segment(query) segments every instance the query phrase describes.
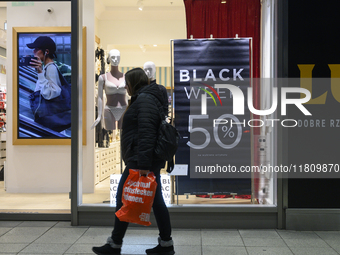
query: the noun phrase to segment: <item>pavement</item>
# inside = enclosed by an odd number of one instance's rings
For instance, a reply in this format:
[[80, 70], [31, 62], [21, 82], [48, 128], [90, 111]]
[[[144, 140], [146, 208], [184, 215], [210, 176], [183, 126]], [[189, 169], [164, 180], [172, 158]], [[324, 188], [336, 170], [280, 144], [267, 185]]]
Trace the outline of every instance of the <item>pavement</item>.
[[[294, 231], [271, 229], [258, 230], [246, 229], [173, 229], [173, 233], [176, 255], [260, 255], [264, 254], [277, 255], [295, 254], [300, 255], [332, 255], [340, 254], [340, 231]], [[78, 255], [95, 254], [90, 250], [94, 246], [102, 246], [112, 231], [112, 227], [87, 226], [71, 226], [70, 222], [22, 221], [0, 221], [0, 255], [12, 255], [16, 254], [27, 255], [47, 254], [56, 255]], [[154, 247], [157, 243], [158, 229], [151, 227], [131, 227], [127, 231], [122, 250], [122, 254], [128, 255], [137, 254], [144, 254], [145, 249]]]

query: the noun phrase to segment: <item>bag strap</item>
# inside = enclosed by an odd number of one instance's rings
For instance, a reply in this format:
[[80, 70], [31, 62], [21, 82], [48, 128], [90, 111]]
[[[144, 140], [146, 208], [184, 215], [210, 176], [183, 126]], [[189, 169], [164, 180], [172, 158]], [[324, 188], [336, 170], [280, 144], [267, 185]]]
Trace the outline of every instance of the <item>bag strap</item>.
[[[165, 117], [162, 113], [161, 115], [162, 109], [161, 110], [162, 105], [161, 107], [158, 105], [157, 105], [157, 101], [156, 100], [156, 104], [158, 108], [159, 111], [158, 112], [161, 118], [161, 120], [165, 120]], [[159, 101], [158, 102], [160, 101], [157, 99], [155, 99]]]
[[69, 86], [71, 85], [66, 81], [66, 80], [64, 76], [62, 74], [58, 67], [55, 63], [53, 63], [57, 69], [59, 76], [60, 81], [62, 86], [66, 85]]
[[[62, 74], [58, 67], [55, 63], [56, 62], [51, 63], [56, 67], [59, 77], [60, 82], [62, 86], [61, 85], [61, 89], [64, 85], [68, 85], [69, 87], [69, 83], [66, 80], [64, 76]], [[48, 66], [51, 66], [49, 65], [47, 66], [45, 66], [44, 71], [45, 69], [45, 74], [44, 74], [46, 78], [46, 70]]]
[[[174, 167], [174, 156], [171, 160], [167, 161], [167, 167], [166, 172], [171, 173], [173, 171]], [[160, 113], [163, 112], [160, 107], [159, 104], [161, 104], [159, 100], [155, 96], [151, 94], [157, 101], [155, 101], [156, 104], [159, 110], [160, 111], [158, 111], [162, 121], [165, 121], [165, 116]], [[162, 108], [162, 105], [161, 106]]]
[[161, 120], [165, 120], [166, 119], [164, 115], [160, 113], [163, 112], [161, 103], [158, 98], [155, 98], [157, 97], [151, 94], [155, 99], [157, 101], [155, 101], [159, 111], [158, 112], [160, 116]]

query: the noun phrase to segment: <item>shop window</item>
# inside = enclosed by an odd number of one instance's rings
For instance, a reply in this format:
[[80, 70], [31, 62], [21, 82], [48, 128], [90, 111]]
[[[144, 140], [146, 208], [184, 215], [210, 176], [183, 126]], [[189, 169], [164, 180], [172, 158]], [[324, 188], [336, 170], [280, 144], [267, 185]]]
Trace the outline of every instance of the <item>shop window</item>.
[[[119, 71], [124, 73], [135, 67], [143, 67], [144, 62], [160, 60], [156, 72], [158, 83], [164, 85], [167, 89], [169, 101], [170, 117], [175, 118], [174, 91], [170, 85], [174, 78], [171, 70], [173, 58], [170, 46], [170, 40], [175, 38], [180, 39], [187, 39], [184, 3], [179, 6], [175, 6], [172, 10], [175, 14], [167, 16], [165, 10], [170, 10], [168, 6], [158, 8], [164, 8], [164, 14], [161, 19], [159, 15], [156, 21], [152, 18], [139, 20], [136, 16], [140, 14], [130, 6], [125, 8], [123, 13], [120, 9], [120, 15], [112, 15], [114, 21], [110, 24], [110, 29], [116, 32], [108, 35], [106, 28], [109, 20], [104, 10], [101, 16], [96, 16], [96, 41], [95, 46], [96, 62], [94, 66], [97, 82], [100, 75], [110, 71], [110, 65], [106, 61], [110, 50], [115, 49], [120, 50], [121, 56]], [[245, 179], [212, 180], [208, 178], [192, 181], [187, 176], [168, 176], [163, 168], [164, 180], [163, 195], [169, 205], [184, 204], [249, 205], [276, 205], [276, 175], [254, 174]], [[121, 160], [120, 149], [120, 130], [105, 130], [96, 126], [96, 145], [94, 153], [94, 192], [83, 193], [83, 204], [90, 204], [114, 206], [115, 202], [115, 193], [119, 180], [119, 175], [124, 169], [124, 164]], [[274, 131], [261, 136], [258, 128], [252, 138], [252, 152], [254, 156], [253, 163], [259, 164], [259, 151], [265, 147], [268, 152], [265, 157], [266, 162], [275, 163], [275, 154]], [[271, 52], [261, 49], [256, 56], [258, 63], [262, 54], [270, 55], [263, 67], [256, 66], [256, 77], [263, 76], [260, 70], [266, 70], [266, 75], [274, 71], [269, 67], [273, 57]], [[273, 34], [268, 32], [268, 27], [265, 34], [267, 38], [262, 38], [269, 46], [265, 49], [273, 47]], [[256, 90], [258, 98], [256, 104], [260, 104], [260, 90]], [[98, 83], [94, 89], [97, 96]], [[263, 29], [258, 26], [256, 33]], [[118, 33], [123, 30], [131, 33]], [[168, 31], [168, 35], [164, 35], [163, 31]], [[133, 41], [129, 35], [134, 34]], [[175, 30], [181, 32], [171, 34]], [[179, 21], [178, 13], [181, 13]], [[137, 21], [131, 23], [131, 19]], [[153, 46], [157, 41], [157, 47]], [[257, 39], [258, 45], [261, 40]], [[149, 30], [149, 26], [154, 28]], [[117, 33], [121, 36], [116, 37]], [[233, 34], [233, 38], [237, 35]]]

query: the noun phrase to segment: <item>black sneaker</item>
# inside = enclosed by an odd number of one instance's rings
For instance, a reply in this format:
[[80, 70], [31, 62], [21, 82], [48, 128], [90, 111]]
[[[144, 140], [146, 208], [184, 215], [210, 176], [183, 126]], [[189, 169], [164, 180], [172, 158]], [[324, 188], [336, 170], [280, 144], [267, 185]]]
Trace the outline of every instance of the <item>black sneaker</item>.
[[146, 252], [146, 254], [155, 255], [173, 255], [175, 254], [174, 247], [172, 246], [166, 247], [162, 247], [160, 244], [155, 247], [151, 249], [147, 249]]
[[104, 246], [98, 247], [93, 247], [92, 250], [95, 254], [102, 255], [110, 254], [111, 255], [121, 255], [121, 248], [112, 248], [110, 244], [105, 244]]
[[112, 237], [109, 237], [106, 244], [100, 247], [93, 247], [92, 250], [95, 254], [102, 255], [121, 255], [121, 245], [119, 245], [115, 244], [111, 238]]
[[147, 249], [146, 252], [146, 254], [155, 255], [174, 255], [175, 253], [173, 244], [173, 240], [168, 241], [164, 241], [159, 238], [158, 239], [159, 244], [155, 247], [151, 249]]

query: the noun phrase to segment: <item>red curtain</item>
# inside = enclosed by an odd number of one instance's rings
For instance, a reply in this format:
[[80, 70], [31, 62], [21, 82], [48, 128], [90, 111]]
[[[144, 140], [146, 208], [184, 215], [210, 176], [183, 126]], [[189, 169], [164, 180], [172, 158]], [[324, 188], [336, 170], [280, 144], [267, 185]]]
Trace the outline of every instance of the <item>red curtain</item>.
[[[192, 34], [194, 39], [201, 38], [209, 38], [212, 33], [214, 38], [234, 38], [237, 33], [239, 37], [253, 37], [253, 78], [260, 78], [260, 34], [261, 12], [261, 5], [260, 0], [225, 0], [226, 3], [221, 3], [221, 0], [184, 0], [186, 12], [187, 32], [187, 38], [189, 39]], [[253, 90], [253, 100], [255, 109], [259, 109], [259, 86], [255, 79]], [[259, 134], [259, 129], [255, 128], [254, 130], [254, 134]], [[257, 118], [257, 116], [253, 116], [253, 118]]]
[[260, 78], [260, 27], [261, 5], [260, 0], [226, 0], [226, 4], [222, 4], [220, 0], [184, 0], [186, 12], [187, 32], [187, 38], [189, 39], [192, 34], [194, 39], [201, 38], [209, 38], [212, 33], [214, 38], [234, 38], [237, 33], [239, 37], [253, 37], [253, 58], [254, 63], [253, 70], [253, 78]]

